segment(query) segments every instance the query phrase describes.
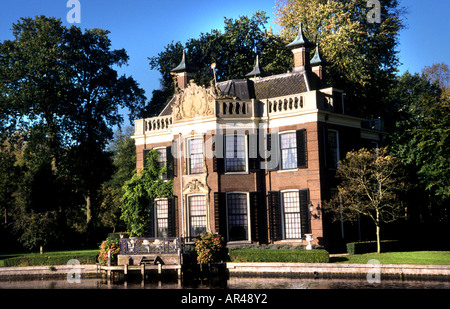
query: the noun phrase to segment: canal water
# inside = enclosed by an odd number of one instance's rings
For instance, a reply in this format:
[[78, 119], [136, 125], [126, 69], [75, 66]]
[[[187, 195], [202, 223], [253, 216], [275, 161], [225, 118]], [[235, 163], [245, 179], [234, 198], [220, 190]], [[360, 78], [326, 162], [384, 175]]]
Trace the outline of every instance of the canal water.
[[233, 290], [260, 289], [450, 289], [450, 281], [416, 280], [383, 280], [379, 283], [371, 283], [366, 280], [360, 279], [308, 279], [286, 278], [249, 278], [233, 277], [226, 280], [191, 280], [187, 282], [176, 279], [165, 279], [161, 281], [148, 279], [144, 281], [135, 279], [130, 281], [119, 280], [114, 282], [103, 279], [81, 279], [79, 283], [71, 283], [64, 279], [19, 280], [4, 281], [0, 281], [0, 289], [228, 289]]

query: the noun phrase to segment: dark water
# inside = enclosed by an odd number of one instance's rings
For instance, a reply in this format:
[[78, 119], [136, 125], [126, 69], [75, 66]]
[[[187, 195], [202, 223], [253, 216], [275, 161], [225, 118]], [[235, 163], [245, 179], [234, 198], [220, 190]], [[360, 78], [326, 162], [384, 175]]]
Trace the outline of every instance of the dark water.
[[22, 280], [0, 281], [0, 289], [231, 289], [336, 289], [450, 289], [450, 281], [417, 281], [383, 280], [379, 283], [370, 283], [366, 280], [360, 279], [306, 279], [284, 278], [231, 278], [227, 280], [194, 280], [187, 282], [175, 279], [166, 279], [162, 281], [152, 280], [147, 280], [143, 281], [139, 280], [126, 281], [122, 280], [114, 282], [109, 281], [105, 279], [81, 279], [80, 283], [70, 283], [64, 279]]

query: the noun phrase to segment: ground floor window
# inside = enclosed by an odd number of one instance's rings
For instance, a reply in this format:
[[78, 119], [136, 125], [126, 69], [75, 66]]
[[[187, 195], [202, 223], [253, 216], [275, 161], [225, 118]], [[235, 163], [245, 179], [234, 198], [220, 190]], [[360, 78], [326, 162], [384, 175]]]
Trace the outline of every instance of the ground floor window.
[[168, 235], [168, 199], [159, 199], [155, 201], [156, 210], [155, 208], [156, 228], [156, 237], [167, 237]]
[[289, 192], [282, 192], [282, 207], [283, 211], [284, 231], [284, 239], [301, 239], [301, 219], [300, 210], [299, 191], [291, 191]]
[[190, 236], [193, 237], [206, 232], [206, 197], [203, 195], [197, 195], [188, 197], [189, 215], [189, 222]]
[[248, 229], [248, 197], [246, 193], [229, 193], [226, 198], [227, 204], [227, 216], [228, 238], [229, 241], [249, 240]]

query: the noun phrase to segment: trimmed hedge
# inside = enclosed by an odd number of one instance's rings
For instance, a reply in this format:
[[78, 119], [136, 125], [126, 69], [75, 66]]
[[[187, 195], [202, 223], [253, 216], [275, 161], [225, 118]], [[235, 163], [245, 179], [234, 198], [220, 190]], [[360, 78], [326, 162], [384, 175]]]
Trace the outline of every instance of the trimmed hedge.
[[230, 250], [229, 255], [233, 263], [238, 261], [245, 262], [286, 262], [309, 263], [329, 263], [329, 254], [326, 250], [320, 249], [310, 250], [288, 249], [233, 249], [235, 250]]
[[[377, 241], [366, 241], [364, 242], [354, 242], [346, 244], [347, 249], [347, 253], [352, 254], [359, 254], [375, 252], [377, 251]], [[402, 250], [401, 246], [400, 241], [396, 240], [381, 240], [381, 252], [387, 252], [400, 251]]]
[[97, 257], [98, 253], [85, 254], [76, 255], [66, 254], [48, 255], [44, 254], [42, 255], [38, 254], [34, 255], [30, 255], [8, 258], [3, 261], [5, 267], [30, 266], [43, 266], [62, 265], [66, 265], [68, 261], [72, 259], [76, 259], [82, 264], [97, 264]]

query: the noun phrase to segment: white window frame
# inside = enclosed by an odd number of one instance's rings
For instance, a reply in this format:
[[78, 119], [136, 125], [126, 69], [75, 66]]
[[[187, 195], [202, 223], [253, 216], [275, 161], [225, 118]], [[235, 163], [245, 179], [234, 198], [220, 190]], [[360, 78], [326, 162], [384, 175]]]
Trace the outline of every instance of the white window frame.
[[201, 196], [205, 198], [205, 226], [206, 232], [209, 231], [209, 223], [208, 216], [209, 218], [208, 203], [207, 196], [204, 194], [190, 194], [186, 196], [186, 200], [187, 212], [186, 210], [187, 218], [187, 233], [188, 237], [194, 237], [197, 235], [191, 235], [191, 216], [190, 212], [191, 208], [190, 202], [190, 198], [193, 197], [197, 196]]
[[[250, 209], [250, 196], [249, 192], [233, 191], [235, 192], [227, 192], [226, 195], [226, 199], [225, 203], [226, 207], [226, 218], [227, 226], [226, 224], [227, 230], [227, 243], [232, 244], [237, 243], [251, 243], [252, 236], [251, 234], [251, 230]], [[245, 194], [246, 196], [247, 208], [247, 239], [245, 240], [234, 240], [230, 241], [229, 225], [228, 218], [229, 220], [228, 213], [228, 196], [232, 194]]]
[[[186, 138], [185, 157], [185, 158], [189, 160], [185, 160], [187, 166], [186, 167], [186, 171], [188, 175], [196, 175], [203, 174], [204, 172], [204, 167], [205, 161], [204, 163], [205, 155], [205, 143], [203, 143], [203, 136], [194, 136]], [[201, 139], [202, 141], [202, 172], [193, 174], [191, 172], [191, 167], [189, 162], [190, 162], [190, 141], [195, 139]]]
[[[294, 171], [298, 171], [298, 166], [297, 168], [298, 161], [294, 168], [289, 168], [283, 169], [282, 166], [282, 160], [283, 160], [281, 144], [281, 135], [285, 134], [294, 133], [295, 139], [297, 139], [296, 132], [296, 130], [287, 130], [289, 131], [278, 132], [279, 151], [279, 153], [280, 159], [278, 172]], [[298, 152], [298, 146], [296, 143], [296, 149]], [[297, 158], [296, 156], [296, 160], [297, 162]]]
[[[230, 134], [224, 134], [224, 141], [223, 145], [224, 151], [224, 170], [225, 174], [247, 174], [249, 173], [248, 152], [248, 135], [244, 134], [238, 134], [232, 133]], [[244, 148], [245, 166], [245, 170], [243, 171], [228, 171], [227, 168], [227, 155], [226, 140], [227, 136], [242, 136], [244, 139]]]
[[[282, 219], [281, 217], [282, 223], [282, 242], [302, 242], [302, 238], [301, 237], [302, 234], [301, 225], [300, 202], [300, 189], [287, 189], [289, 190], [284, 190], [280, 191], [280, 196], [281, 202], [280, 200]], [[294, 192], [298, 194], [299, 220], [300, 218], [299, 224], [300, 238], [291, 238], [287, 239], [286, 236], [286, 231], [285, 212], [284, 197], [284, 193], [292, 193], [290, 192]]]
[[[166, 221], [167, 219], [167, 225], [169, 224], [169, 219], [170, 213], [169, 215], [170, 206], [169, 204], [170, 202], [168, 198], [157, 198], [155, 199], [154, 200], [154, 212], [153, 210], [154, 218], [154, 234], [156, 238], [168, 237], [166, 236], [162, 236], [158, 235], [158, 205], [157, 207], [158, 201], [167, 201], [167, 216]], [[167, 226], [167, 229], [169, 228], [169, 226]], [[166, 232], [169, 233], [169, 230]]]

